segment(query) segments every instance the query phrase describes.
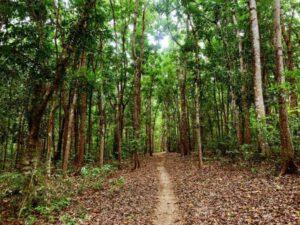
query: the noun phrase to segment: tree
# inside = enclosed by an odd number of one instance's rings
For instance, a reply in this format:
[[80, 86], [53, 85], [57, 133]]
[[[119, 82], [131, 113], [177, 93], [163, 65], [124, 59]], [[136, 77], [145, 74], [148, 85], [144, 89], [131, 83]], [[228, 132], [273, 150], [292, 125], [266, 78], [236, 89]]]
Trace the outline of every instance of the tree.
[[250, 19], [251, 23], [252, 40], [252, 44], [254, 64], [254, 72], [253, 76], [254, 82], [254, 89], [255, 105], [259, 130], [258, 138], [259, 146], [261, 149], [263, 155], [267, 156], [270, 154], [270, 150], [264, 134], [263, 129], [266, 125], [265, 121], [266, 117], [264, 101], [262, 84], [261, 65], [260, 43], [259, 36], [259, 28], [258, 21], [256, 4], [256, 0], [249, 0]]
[[274, 41], [276, 60], [276, 77], [279, 89], [278, 92], [279, 116], [280, 134], [282, 166], [280, 174], [283, 175], [286, 173], [294, 173], [297, 171], [297, 167], [294, 161], [294, 149], [291, 137], [288, 121], [288, 115], [285, 97], [286, 95], [284, 88], [285, 79], [284, 74], [283, 56], [282, 43], [282, 36], [280, 18], [281, 8], [280, 4], [280, 0], [274, 0], [274, 28], [275, 34]]

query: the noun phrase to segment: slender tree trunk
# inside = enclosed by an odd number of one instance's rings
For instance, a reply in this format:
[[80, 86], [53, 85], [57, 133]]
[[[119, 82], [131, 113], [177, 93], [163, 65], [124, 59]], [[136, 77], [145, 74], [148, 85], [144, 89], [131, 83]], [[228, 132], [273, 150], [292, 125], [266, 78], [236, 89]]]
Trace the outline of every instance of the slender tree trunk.
[[142, 14], [142, 31], [141, 40], [140, 53], [138, 57], [137, 54], [136, 37], [137, 25], [138, 15], [140, 4], [139, 0], [135, 0], [134, 20], [133, 24], [132, 43], [132, 57], [135, 62], [134, 80], [133, 95], [134, 106], [133, 107], [133, 126], [134, 136], [136, 144], [133, 153], [134, 166], [133, 169], [139, 168], [140, 167], [140, 163], [138, 155], [138, 151], [137, 147], [140, 137], [140, 123], [141, 101], [141, 84], [142, 66], [142, 62], [144, 55], [144, 40], [145, 23], [146, 7], [145, 5]]
[[101, 89], [99, 92], [98, 102], [99, 120], [99, 138], [100, 136], [99, 145], [99, 166], [102, 167], [104, 162], [104, 157], [105, 139], [105, 112], [103, 104], [103, 100], [102, 91]]
[[[237, 142], [239, 146], [242, 144], [242, 133], [240, 121], [239, 122], [240, 117], [240, 113], [236, 103], [237, 99], [234, 89], [234, 83], [232, 71], [233, 70], [232, 61], [230, 54], [226, 50], [228, 47], [227, 41], [225, 36], [223, 33], [221, 20], [217, 23], [219, 30], [221, 39], [222, 39], [223, 46], [225, 50], [225, 60], [228, 71], [228, 77], [231, 84], [231, 85], [228, 86], [231, 102], [230, 103], [232, 111], [232, 122], [235, 129], [236, 134]], [[229, 131], [228, 117], [229, 113], [228, 106], [226, 111], [226, 107], [223, 98], [223, 91], [221, 92], [222, 96], [222, 101], [224, 105], [224, 117], [225, 121], [224, 122], [226, 135]]]
[[3, 162], [2, 169], [5, 170], [6, 166], [8, 149], [10, 134], [9, 136], [10, 132], [10, 120], [11, 120], [9, 116], [7, 123], [7, 131], [5, 136], [5, 140], [4, 151]]
[[121, 102], [123, 98], [122, 96], [121, 89], [120, 85], [118, 85], [117, 90], [118, 94], [117, 95], [117, 119], [116, 117], [117, 123], [117, 128], [116, 132], [117, 138], [117, 148], [118, 156], [119, 168], [121, 168], [122, 156], [122, 102]]
[[[68, 135], [69, 132], [71, 132], [68, 127], [70, 115], [70, 110], [69, 110], [71, 106], [72, 96], [71, 90], [70, 89], [68, 96], [68, 102], [64, 102], [64, 116], [63, 133], [63, 137], [62, 150], [60, 156], [62, 159], [63, 162], [64, 152], [66, 151], [66, 147]], [[75, 112], [75, 109], [74, 110]]]
[[70, 146], [73, 146], [74, 150], [75, 157], [74, 166], [78, 166], [79, 147], [79, 140], [80, 132], [79, 128], [80, 124], [79, 120], [80, 118], [79, 114], [80, 108], [78, 107], [81, 107], [77, 105], [77, 108], [75, 105], [74, 114], [74, 125], [72, 131], [73, 136], [72, 137], [72, 145]]
[[65, 149], [63, 153], [63, 157], [62, 168], [64, 174], [66, 174], [67, 173], [68, 165], [69, 158], [71, 150], [71, 149], [72, 129], [74, 124], [74, 112], [77, 101], [77, 88], [75, 88], [72, 99], [70, 105], [69, 113], [69, 117], [67, 127], [67, 132], [66, 145]]
[[[115, 137], [117, 152], [117, 157], [119, 164], [119, 168], [121, 168], [122, 154], [122, 108], [123, 98], [122, 79], [119, 78], [117, 84], [117, 88], [116, 86], [117, 91], [116, 118], [116, 130]], [[116, 21], [114, 4], [113, 0], [110, 0], [110, 6], [112, 11], [113, 21], [114, 36], [117, 55], [118, 53], [118, 35], [116, 25]], [[120, 65], [119, 64], [119, 58], [117, 58], [117, 74], [120, 75], [119, 70]], [[124, 42], [123, 40], [123, 44], [124, 46]]]
[[189, 129], [187, 115], [187, 110], [186, 91], [186, 72], [185, 68], [179, 73], [180, 93], [180, 101], [181, 117], [180, 121], [181, 125], [180, 124], [181, 138], [181, 151], [183, 155], [188, 155], [190, 152], [189, 146], [190, 148], [189, 139], [189, 134], [188, 127]]
[[52, 101], [49, 118], [48, 124], [47, 139], [47, 147], [46, 164], [46, 172], [48, 177], [50, 177], [51, 173], [51, 163], [52, 153], [52, 149], [54, 149], [53, 134], [54, 136], [54, 128], [55, 120], [54, 122], [56, 106], [56, 102], [57, 101], [53, 100]]
[[146, 148], [149, 153], [150, 156], [154, 155], [153, 154], [152, 131], [153, 128], [152, 123], [152, 92], [153, 78], [151, 78], [151, 84], [149, 92], [149, 96], [147, 96], [148, 102], [147, 100], [146, 114], [147, 112], [146, 123], [146, 146], [147, 146]]
[[149, 104], [149, 126], [148, 124], [149, 128], [148, 138], [149, 144], [148, 142], [149, 150], [149, 155], [152, 156], [153, 156], [153, 148], [152, 133], [152, 90], [150, 91]]
[[60, 91], [59, 108], [59, 126], [58, 141], [56, 151], [54, 157], [55, 164], [56, 163], [61, 159], [63, 143], [63, 138], [65, 123], [66, 115], [62, 116], [62, 108], [64, 96], [64, 92], [62, 88]]
[[89, 90], [89, 98], [88, 115], [88, 122], [87, 139], [87, 152], [90, 152], [92, 150], [93, 142], [93, 121], [92, 114], [93, 98], [93, 87], [90, 87]]
[[200, 93], [198, 84], [196, 81], [196, 88], [195, 86], [196, 91], [195, 98], [196, 118], [196, 136], [197, 144], [198, 160], [198, 164], [200, 170], [203, 166], [202, 146], [201, 130], [200, 115]]
[[15, 167], [18, 171], [20, 168], [20, 152], [22, 151], [24, 139], [23, 135], [24, 129], [24, 118], [23, 114], [24, 114], [21, 110], [19, 117], [19, 125], [18, 132], [17, 143], [15, 157]]
[[290, 133], [288, 121], [288, 115], [285, 97], [285, 89], [281, 86], [285, 83], [284, 73], [283, 56], [282, 43], [281, 39], [282, 35], [280, 23], [280, 0], [274, 0], [274, 25], [275, 35], [274, 42], [276, 54], [276, 72], [277, 82], [279, 86], [278, 100], [279, 106], [279, 118], [280, 132], [281, 150], [281, 154], [282, 166], [280, 174], [283, 175], [287, 173], [293, 173], [297, 171], [297, 167], [294, 161], [294, 150]]
[[236, 37], [238, 41], [239, 57], [239, 64], [240, 68], [239, 68], [241, 76], [243, 80], [241, 91], [242, 91], [242, 107], [244, 123], [244, 132], [241, 132], [242, 138], [241, 136], [239, 137], [240, 143], [250, 144], [251, 142], [250, 118], [249, 107], [248, 108], [247, 98], [247, 91], [246, 84], [247, 80], [245, 67], [243, 55], [243, 43], [241, 35], [241, 33], [238, 28], [238, 23], [234, 12], [233, 14], [233, 20], [234, 24], [236, 27]]
[[[80, 112], [81, 117], [79, 131], [79, 144], [78, 155], [77, 168], [79, 169], [83, 166], [84, 160], [84, 156], [86, 144], [86, 129], [87, 109], [87, 86], [85, 81], [84, 81], [82, 86], [82, 90], [80, 90], [80, 98], [81, 103]], [[80, 68], [85, 69], [86, 65], [86, 54], [87, 53], [83, 52], [81, 57]], [[83, 74], [84, 76], [86, 75], [84, 74]]]
[[269, 146], [266, 140], [262, 127], [266, 126], [265, 117], [266, 116], [265, 112], [265, 108], [263, 94], [262, 80], [261, 67], [261, 56], [260, 49], [259, 30], [257, 13], [256, 4], [256, 0], [249, 0], [249, 5], [251, 25], [252, 39], [252, 43], [254, 59], [254, 88], [255, 106], [256, 110], [257, 120], [259, 124], [258, 139], [259, 146], [264, 156], [270, 156], [270, 151]]

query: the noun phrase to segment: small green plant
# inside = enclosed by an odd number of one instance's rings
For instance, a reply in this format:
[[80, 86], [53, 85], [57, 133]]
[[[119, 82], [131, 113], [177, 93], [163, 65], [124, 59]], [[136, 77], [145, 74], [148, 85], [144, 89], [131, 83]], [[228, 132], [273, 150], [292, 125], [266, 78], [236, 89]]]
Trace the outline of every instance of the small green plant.
[[37, 219], [34, 215], [32, 215], [28, 216], [25, 220], [25, 224], [27, 225], [31, 225], [36, 224], [34, 223], [38, 220]]
[[68, 204], [69, 206], [71, 202], [71, 198], [69, 197], [64, 197], [60, 199], [56, 199], [52, 202], [52, 206], [55, 210], [59, 210], [68, 206]]
[[60, 221], [62, 224], [63, 225], [76, 225], [78, 224], [75, 218], [74, 219], [71, 215], [67, 214], [65, 214], [60, 217]]
[[111, 186], [109, 191], [111, 195], [112, 194], [113, 194], [121, 189], [125, 184], [125, 178], [122, 176], [116, 179], [110, 180], [109, 182]]
[[109, 182], [111, 185], [119, 187], [123, 187], [125, 183], [125, 178], [122, 176], [119, 177], [119, 178], [111, 180]]
[[102, 173], [108, 173], [114, 170], [115, 168], [113, 165], [109, 164], [105, 164], [101, 169]]
[[251, 170], [252, 173], [255, 174], [258, 172], [257, 168], [256, 167], [252, 167]]
[[24, 182], [24, 177], [22, 174], [15, 172], [11, 173], [7, 172], [0, 175], [0, 198], [2, 198], [18, 194], [21, 192]]
[[53, 207], [41, 206], [37, 206], [34, 210], [38, 212], [40, 214], [45, 216], [49, 216], [52, 212], [53, 211]]
[[98, 167], [82, 167], [81, 171], [80, 172], [82, 176], [86, 178], [89, 177], [89, 178], [92, 177], [101, 176], [99, 175], [104, 176], [115, 169], [115, 166], [114, 166], [110, 164], [105, 164], [104, 166], [100, 168]]
[[102, 182], [104, 181], [101, 180], [99, 181], [94, 183], [93, 188], [93, 189], [97, 190], [101, 190], [103, 187], [103, 183]]

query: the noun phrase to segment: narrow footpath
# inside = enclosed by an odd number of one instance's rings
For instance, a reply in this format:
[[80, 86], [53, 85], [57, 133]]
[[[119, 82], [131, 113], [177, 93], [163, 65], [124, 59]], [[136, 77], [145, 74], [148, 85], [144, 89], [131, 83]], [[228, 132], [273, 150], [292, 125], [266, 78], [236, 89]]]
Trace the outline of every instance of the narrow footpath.
[[159, 201], [155, 212], [155, 217], [154, 224], [157, 225], [166, 225], [181, 224], [180, 221], [179, 211], [177, 205], [177, 199], [175, 196], [172, 184], [168, 173], [165, 168], [164, 164], [165, 160], [166, 157], [164, 153], [160, 153], [162, 154], [157, 154], [156, 156], [159, 160], [158, 159], [157, 167], [160, 185], [159, 188], [158, 197]]

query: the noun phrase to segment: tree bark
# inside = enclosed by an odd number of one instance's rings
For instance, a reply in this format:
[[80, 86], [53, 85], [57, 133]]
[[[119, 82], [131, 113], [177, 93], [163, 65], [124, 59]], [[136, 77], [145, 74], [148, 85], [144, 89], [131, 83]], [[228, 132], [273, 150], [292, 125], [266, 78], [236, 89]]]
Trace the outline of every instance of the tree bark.
[[255, 105], [257, 120], [259, 124], [258, 137], [258, 143], [263, 155], [268, 156], [270, 155], [270, 151], [269, 146], [266, 140], [262, 127], [266, 126], [265, 117], [266, 116], [265, 111], [265, 107], [264, 103], [262, 83], [261, 64], [260, 39], [259, 41], [259, 29], [257, 13], [256, 4], [256, 0], [249, 0], [250, 19], [251, 23], [252, 40], [252, 44], [254, 61], [254, 89]]
[[21, 110], [19, 117], [19, 122], [18, 127], [19, 125], [18, 132], [17, 143], [15, 157], [15, 167], [18, 171], [20, 168], [20, 153], [22, 150], [24, 143], [24, 138], [23, 134], [24, 130], [24, 115], [23, 117], [24, 112], [22, 111]]
[[180, 71], [179, 76], [180, 96], [180, 110], [181, 108], [180, 119], [181, 143], [181, 154], [183, 155], [187, 155], [190, 153], [189, 134], [188, 127], [189, 129], [187, 115], [187, 110], [186, 91], [186, 69], [184, 68]]
[[198, 161], [198, 166], [200, 170], [203, 166], [203, 161], [202, 144], [201, 131], [200, 114], [200, 94], [199, 85], [196, 81], [195, 93], [196, 91], [195, 98], [196, 116], [196, 137], [197, 143]]
[[53, 140], [54, 130], [55, 120], [56, 102], [55, 100], [52, 100], [48, 124], [47, 137], [47, 147], [46, 164], [46, 173], [49, 178], [51, 174], [51, 163], [52, 153], [52, 149], [54, 149], [54, 144]]
[[[77, 169], [79, 169], [83, 166], [84, 160], [84, 156], [86, 144], [86, 129], [87, 109], [87, 86], [85, 81], [82, 82], [82, 87], [80, 91], [80, 110], [81, 108], [80, 113], [81, 117], [79, 131], [79, 143], [78, 154]], [[78, 68], [85, 70], [86, 64], [86, 54], [87, 53], [83, 52], [81, 58], [80, 67]], [[84, 71], [82, 75], [85, 77], [86, 75]]]
[[145, 24], [146, 6], [144, 6], [144, 8], [142, 12], [142, 29], [140, 49], [140, 53], [138, 56], [137, 54], [136, 34], [137, 30], [137, 23], [139, 11], [140, 4], [139, 0], [135, 0], [134, 20], [133, 22], [132, 45], [132, 57], [135, 62], [134, 80], [133, 95], [133, 99], [134, 103], [133, 108], [133, 127], [135, 142], [135, 146], [133, 152], [133, 157], [134, 165], [133, 169], [139, 168], [140, 167], [140, 163], [138, 155], [138, 151], [137, 147], [140, 137], [140, 123], [141, 101], [141, 84], [142, 66], [142, 62], [144, 55], [144, 41]]
[[92, 114], [93, 98], [93, 87], [90, 87], [89, 90], [89, 96], [88, 117], [88, 122], [87, 139], [87, 152], [90, 152], [92, 150], [93, 144], [93, 121]]
[[103, 100], [102, 91], [101, 89], [99, 92], [98, 102], [99, 120], [99, 138], [100, 136], [99, 145], [99, 166], [102, 167], [104, 162], [104, 157], [105, 139], [105, 112], [103, 104]]
[[[34, 90], [33, 96], [28, 112], [28, 131], [27, 146], [22, 154], [21, 166], [21, 170], [23, 174], [30, 175], [34, 174], [36, 169], [37, 165], [38, 158], [41, 152], [39, 148], [39, 136], [40, 126], [44, 113], [49, 101], [54, 93], [59, 87], [61, 81], [66, 72], [66, 69], [69, 64], [72, 53], [73, 54], [75, 45], [76, 43], [72, 40], [76, 39], [75, 35], [79, 33], [84, 33], [86, 27], [83, 25], [87, 23], [89, 16], [89, 11], [93, 8], [95, 4], [95, 0], [87, 1], [83, 8], [82, 14], [78, 20], [76, 28], [78, 29], [77, 32], [73, 32], [73, 36], [69, 38], [70, 42], [68, 43], [63, 43], [63, 48], [61, 53], [57, 61], [55, 75], [53, 81], [50, 83], [45, 83], [39, 82], [35, 85]], [[44, 39], [44, 35], [45, 29], [43, 26], [42, 21], [39, 21], [39, 18], [36, 18], [33, 10], [30, 15], [34, 21], [38, 24], [38, 35], [40, 46], [45, 46], [43, 43]], [[34, 7], [31, 2], [29, 2], [31, 8], [35, 8]]]
[[245, 67], [243, 55], [243, 41], [240, 33], [241, 33], [238, 28], [238, 23], [234, 11], [233, 14], [233, 22], [236, 28], [236, 37], [238, 41], [239, 59], [239, 69], [243, 82], [241, 90], [242, 92], [242, 107], [244, 123], [244, 132], [241, 132], [239, 139], [240, 145], [241, 143], [250, 144], [251, 142], [251, 137], [250, 120], [250, 116], [249, 109], [247, 101], [247, 91], [246, 84], [247, 80]]
[[281, 154], [282, 166], [280, 174], [283, 175], [287, 173], [294, 173], [297, 171], [297, 167], [294, 161], [294, 150], [290, 133], [288, 121], [288, 115], [285, 97], [286, 94], [283, 86], [285, 81], [284, 72], [283, 58], [282, 41], [281, 39], [282, 35], [280, 23], [280, 0], [274, 0], [274, 26], [275, 34], [274, 41], [276, 57], [276, 76], [279, 89], [278, 97], [279, 111], [280, 138], [281, 144]]
[[68, 165], [69, 158], [71, 150], [72, 129], [72, 128], [74, 124], [74, 112], [77, 101], [77, 88], [75, 88], [72, 99], [71, 104], [70, 102], [69, 117], [67, 127], [67, 134], [66, 143], [66, 147], [63, 153], [63, 157], [62, 168], [64, 174], [66, 174], [67, 173]]

